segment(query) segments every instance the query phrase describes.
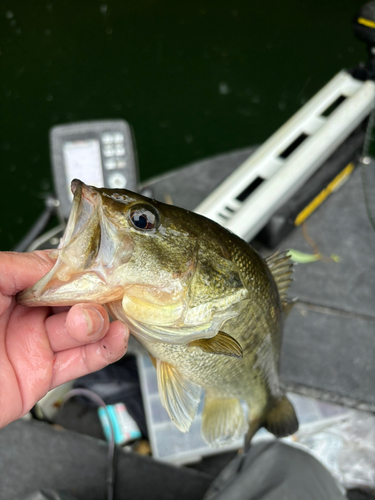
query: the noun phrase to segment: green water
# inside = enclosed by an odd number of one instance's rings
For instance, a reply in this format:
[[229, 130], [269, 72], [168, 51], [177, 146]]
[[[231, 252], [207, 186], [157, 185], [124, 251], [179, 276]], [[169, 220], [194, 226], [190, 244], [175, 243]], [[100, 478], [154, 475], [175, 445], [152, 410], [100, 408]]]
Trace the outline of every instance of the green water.
[[10, 249], [24, 234], [43, 209], [43, 196], [53, 188], [49, 158], [48, 129], [55, 124], [94, 119], [124, 118], [132, 124], [137, 142], [141, 178], [145, 179], [201, 158], [262, 142], [272, 133], [324, 84], [342, 68], [349, 68], [366, 59], [365, 47], [352, 36], [351, 19], [363, 2], [351, 0], [271, 0], [267, 2], [232, 1], [112, 0], [105, 1], [53, 0], [38, 1], [10, 0], [1, 2], [0, 21], [1, 78], [0, 109], [1, 199], [0, 250]]

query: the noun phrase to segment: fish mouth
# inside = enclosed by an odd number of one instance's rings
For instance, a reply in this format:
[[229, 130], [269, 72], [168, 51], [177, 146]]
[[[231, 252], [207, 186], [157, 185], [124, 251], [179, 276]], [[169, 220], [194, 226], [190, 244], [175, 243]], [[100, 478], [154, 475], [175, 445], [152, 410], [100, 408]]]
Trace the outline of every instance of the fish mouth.
[[57, 260], [52, 270], [48, 273], [32, 287], [25, 290], [17, 296], [17, 300], [21, 305], [33, 306], [72, 305], [83, 302], [94, 302], [102, 304], [123, 298], [124, 290], [113, 276], [116, 266], [123, 265], [130, 259], [133, 249], [130, 238], [123, 234], [119, 234], [118, 230], [104, 214], [102, 208], [101, 193], [93, 187], [88, 186], [78, 179], [74, 179], [71, 184], [71, 189], [74, 196], [71, 211], [64, 234], [56, 251]]

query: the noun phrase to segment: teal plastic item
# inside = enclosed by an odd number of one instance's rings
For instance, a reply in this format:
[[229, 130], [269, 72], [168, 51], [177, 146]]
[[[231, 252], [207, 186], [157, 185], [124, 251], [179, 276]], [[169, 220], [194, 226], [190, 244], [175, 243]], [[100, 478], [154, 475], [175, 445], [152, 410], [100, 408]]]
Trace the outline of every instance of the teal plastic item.
[[111, 424], [114, 434], [115, 444], [122, 445], [141, 438], [141, 433], [136, 423], [127, 411], [126, 406], [122, 403], [118, 403], [114, 405], [108, 405], [106, 408], [102, 407], [98, 407], [98, 415], [107, 441], [111, 440]]

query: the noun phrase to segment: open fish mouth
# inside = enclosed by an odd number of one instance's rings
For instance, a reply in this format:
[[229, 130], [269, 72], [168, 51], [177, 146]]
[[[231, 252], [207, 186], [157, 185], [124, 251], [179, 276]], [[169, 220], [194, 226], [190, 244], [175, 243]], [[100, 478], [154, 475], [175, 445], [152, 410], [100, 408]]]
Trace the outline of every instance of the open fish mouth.
[[87, 185], [76, 179], [71, 182], [71, 188], [74, 195], [72, 208], [64, 234], [57, 250], [57, 260], [52, 270], [33, 286], [20, 293], [17, 297], [18, 303], [29, 306], [56, 305], [71, 305], [81, 302], [89, 302], [104, 303], [122, 298], [124, 290], [114, 275], [114, 270], [128, 261], [132, 254], [132, 246], [130, 238], [120, 233], [113, 223], [106, 218], [103, 212], [101, 193], [94, 188]]
[[[71, 306], [78, 303], [89, 302], [105, 304], [112, 316], [127, 323], [135, 336], [144, 341], [184, 344], [191, 341], [215, 336], [223, 324], [236, 314], [231, 306], [244, 299], [244, 288], [239, 286], [239, 279], [233, 279], [233, 265], [215, 253], [214, 259], [207, 258], [205, 250], [201, 250], [202, 263], [198, 266], [199, 246], [195, 231], [189, 233], [184, 225], [179, 226], [181, 213], [159, 203], [126, 190], [113, 190], [88, 186], [78, 180], [73, 180], [71, 186], [73, 194], [73, 204], [65, 232], [56, 253], [57, 259], [53, 269], [34, 285], [18, 295], [18, 303], [28, 306]], [[228, 283], [228, 294], [215, 285], [219, 276]], [[205, 300], [201, 292], [208, 287], [215, 292]]]

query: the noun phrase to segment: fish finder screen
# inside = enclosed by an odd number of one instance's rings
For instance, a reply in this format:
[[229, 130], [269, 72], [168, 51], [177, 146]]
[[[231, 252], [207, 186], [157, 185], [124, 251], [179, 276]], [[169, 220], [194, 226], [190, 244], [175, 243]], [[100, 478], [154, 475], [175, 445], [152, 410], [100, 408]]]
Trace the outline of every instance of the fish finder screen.
[[104, 182], [99, 141], [94, 139], [90, 139], [86, 140], [66, 141], [63, 146], [63, 153], [68, 184], [68, 188], [70, 199], [72, 196], [70, 189], [70, 182], [75, 178], [81, 179], [84, 183], [98, 187], [104, 187]]

